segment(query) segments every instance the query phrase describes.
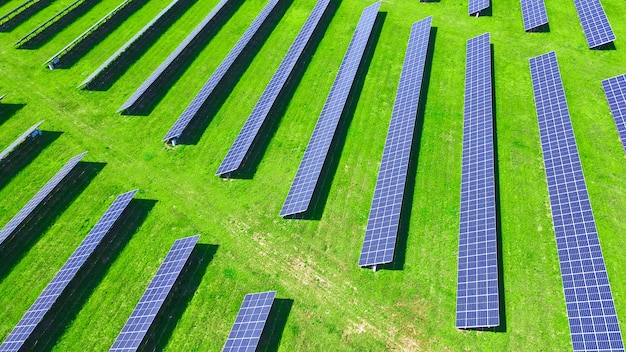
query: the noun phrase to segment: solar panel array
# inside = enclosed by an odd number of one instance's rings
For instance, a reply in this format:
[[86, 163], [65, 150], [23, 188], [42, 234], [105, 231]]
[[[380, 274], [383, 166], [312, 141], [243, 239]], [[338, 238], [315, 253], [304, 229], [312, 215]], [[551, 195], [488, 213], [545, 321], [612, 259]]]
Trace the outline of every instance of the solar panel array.
[[530, 59], [530, 68], [542, 147], [551, 208], [570, 330], [574, 351], [585, 351], [596, 350], [609, 351], [624, 350], [623, 343], [606, 270], [580, 160], [556, 57], [554, 51]]
[[603, 88], [621, 141], [625, 153], [626, 155], [626, 75], [620, 75], [602, 81]]
[[176, 240], [137, 305], [110, 349], [110, 351], [136, 351], [141, 344], [153, 321], [176, 281], [181, 271], [184, 267], [193, 249], [199, 238], [199, 234], [195, 236], [189, 237]]
[[[117, 111], [122, 112], [134, 106], [143, 96], [180, 55], [192, 42], [198, 35], [202, 31], [207, 27], [223, 7], [227, 4], [229, 0], [221, 0], [211, 11], [176, 48], [153, 72], [122, 105]], [[168, 6], [169, 8], [175, 4], [173, 3]], [[165, 10], [159, 15], [160, 16], [165, 13]], [[137, 36], [144, 33], [141, 31]]]
[[43, 64], [51, 69], [61, 61], [62, 57], [69, 53], [72, 49], [86, 38], [91, 34], [103, 24], [108, 21], [116, 14], [134, 0], [124, 0], [123, 2], [107, 14], [97, 22], [95, 23], [64, 47], [52, 57]]
[[14, 9], [7, 13], [1, 17], [0, 18], [0, 27], [2, 27], [12, 19], [30, 7], [40, 2], [42, 0], [28, 0], [23, 3]]
[[51, 25], [79, 6], [85, 2], [85, 0], [77, 0], [72, 3], [59, 12], [49, 19], [25, 35], [21, 38], [14, 44], [16, 47], [20, 47], [32, 39]]
[[490, 0], [469, 0], [468, 5], [468, 11], [469, 15], [474, 15], [479, 13], [484, 10], [488, 9], [490, 6]]
[[589, 48], [594, 48], [613, 42], [616, 38], [607, 18], [606, 14], [599, 0], [574, 0], [574, 2]]
[[490, 35], [487, 33], [467, 40], [465, 91], [461, 197], [458, 274], [456, 314], [456, 328], [484, 328], [499, 326], [499, 307], [496, 218], [496, 192], [495, 185], [492, 101], [492, 83]]
[[268, 318], [276, 293], [275, 291], [264, 292], [249, 294], [245, 296], [227, 340], [222, 351], [227, 352], [233, 352], [256, 351], [262, 332]]
[[323, 167], [337, 127], [358, 69], [376, 19], [381, 2], [379, 1], [364, 9], [353, 35], [348, 48], [314, 130], [279, 216], [287, 216], [305, 212], [308, 208]]
[[429, 44], [432, 16], [413, 24], [405, 56], [401, 75], [385, 145], [365, 235], [359, 261], [360, 267], [389, 263], [393, 261], [396, 240], [398, 233], [401, 211], [407, 176], [424, 70]]
[[174, 0], [158, 14], [138, 32], [121, 47], [112, 55], [100, 66], [81, 83], [77, 88], [88, 88], [90, 83], [91, 83], [104, 71], [109, 67], [127, 50], [156, 24], [162, 17], [168, 13], [171, 8], [177, 4], [179, 0]]
[[217, 171], [215, 175], [223, 175], [238, 170], [252, 147], [252, 145], [280, 92], [284, 86], [311, 37], [313, 33], [329, 4], [331, 0], [319, 0], [288, 51], [247, 120]]
[[87, 152], [78, 155], [69, 160], [57, 173], [14, 217], [10, 220], [0, 232], [0, 244], [2, 244], [21, 224], [32, 212], [52, 191], [65, 177], [66, 175], [70, 173]]
[[10, 145], [6, 149], [0, 153], [0, 162], [5, 158], [29, 137], [34, 137], [41, 134], [38, 127], [45, 121], [42, 121], [32, 126], [19, 137]]
[[187, 126], [213, 91], [229, 70], [235, 61], [268, 17], [278, 2], [278, 0], [270, 0], [255, 19], [216, 69], [211, 76], [174, 124], [163, 138], [163, 141], [172, 141], [180, 137]]
[[23, 348], [25, 343], [66, 288], [74, 278], [78, 272], [125, 209], [130, 202], [137, 191], [135, 190], [119, 195], [112, 204], [54, 277], [0, 346], [0, 351], [18, 351]]
[[547, 13], [545, 5], [544, 0], [521, 0], [521, 7], [524, 26], [525, 31], [529, 31], [542, 26], [548, 24], [548, 20]]

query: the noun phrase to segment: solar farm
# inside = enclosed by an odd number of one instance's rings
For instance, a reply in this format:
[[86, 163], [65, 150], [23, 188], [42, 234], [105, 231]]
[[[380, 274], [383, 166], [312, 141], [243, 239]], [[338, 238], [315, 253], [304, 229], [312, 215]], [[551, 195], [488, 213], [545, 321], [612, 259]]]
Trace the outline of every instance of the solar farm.
[[626, 2], [619, 0], [443, 0], [439, 1], [307, 0], [6, 0], [0, 7], [0, 351], [142, 351], [625, 351], [621, 328], [626, 327], [626, 42]]

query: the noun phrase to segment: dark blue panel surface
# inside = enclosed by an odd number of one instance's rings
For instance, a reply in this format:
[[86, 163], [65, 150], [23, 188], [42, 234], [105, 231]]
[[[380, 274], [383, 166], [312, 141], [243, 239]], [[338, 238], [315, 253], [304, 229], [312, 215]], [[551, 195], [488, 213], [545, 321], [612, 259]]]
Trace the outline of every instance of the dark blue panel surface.
[[406, 52], [389, 128], [370, 212], [367, 226], [359, 261], [360, 267], [389, 263], [393, 261], [396, 240], [398, 232], [401, 211], [411, 151], [424, 70], [429, 44], [432, 16], [413, 24]]
[[381, 2], [378, 2], [364, 9], [348, 48], [314, 130], [279, 216], [287, 216], [305, 212], [309, 207], [314, 191], [316, 187], [332, 141], [359, 66], [376, 19]]
[[255, 352], [277, 292], [273, 291], [268, 292], [255, 293], [246, 295], [228, 337], [223, 349], [224, 352]]
[[622, 75], [614, 77], [602, 81], [603, 88], [618, 132], [625, 153], [626, 155], [626, 75]]
[[589, 48], [594, 48], [612, 42], [616, 39], [615, 35], [609, 23], [607, 16], [599, 0], [574, 0], [575, 5]]
[[624, 347], [596, 227], [586, 186], [555, 53], [551, 52], [530, 59], [530, 68], [539, 127], [547, 182], [567, 312], [574, 351], [623, 351]]
[[522, 14], [525, 32], [544, 25], [548, 23], [547, 11], [546, 10], [544, 0], [521, 0], [521, 4]]
[[280, 92], [289, 78], [292, 71], [299, 59], [330, 2], [330, 0], [319, 0], [285, 56], [261, 97], [254, 108], [225, 158], [218, 169], [215, 175], [223, 175], [238, 170], [244, 160], [249, 153], [253, 143], [261, 127], [265, 121]]
[[482, 328], [499, 326], [499, 307], [496, 214], [496, 195], [494, 173], [494, 145], [492, 103], [492, 83], [490, 38], [489, 33], [468, 40], [467, 45], [465, 89], [461, 198], [456, 319], [456, 328]]

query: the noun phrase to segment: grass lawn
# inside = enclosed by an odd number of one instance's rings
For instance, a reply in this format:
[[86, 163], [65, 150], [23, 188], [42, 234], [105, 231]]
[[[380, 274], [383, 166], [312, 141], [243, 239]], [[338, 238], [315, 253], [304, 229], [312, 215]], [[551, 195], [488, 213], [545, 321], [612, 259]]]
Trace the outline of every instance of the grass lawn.
[[[551, 351], [572, 350], [553, 230], [528, 63], [528, 58], [556, 50], [578, 146], [621, 326], [626, 327], [626, 279], [623, 268], [626, 244], [626, 160], [599, 81], [626, 72], [626, 3], [621, 0], [602, 0], [617, 37], [615, 50], [589, 51], [572, 1], [545, 0], [551, 27], [548, 33], [524, 33], [519, 0], [494, 0], [492, 17], [468, 17], [466, 0], [431, 2], [383, 0], [384, 22], [352, 114], [343, 145], [331, 153], [338, 160], [317, 220], [285, 220], [278, 216], [311, 134], [363, 8], [373, 1], [341, 0], [291, 99], [286, 104], [252, 178], [225, 180], [213, 175], [314, 5], [315, 0], [294, 0], [241, 74], [225, 100], [213, 108], [198, 141], [169, 150], [160, 140], [265, 4], [266, 0], [244, 0], [227, 22], [201, 47], [148, 115], [122, 116], [114, 112], [204, 17], [219, 0], [187, 1], [186, 10], [107, 91], [82, 91], [75, 87], [169, 3], [165, 0], [150, 0], [68, 69], [47, 70], [42, 63], [117, 5], [120, 0], [104, 0], [34, 50], [14, 49], [13, 43], [73, 0], [56, 0], [8, 32], [0, 32], [0, 93], [10, 93], [0, 104], [0, 150], [33, 124], [44, 119], [49, 144], [11, 178], [0, 182], [0, 224], [5, 224], [69, 158], [84, 151], [93, 170], [80, 187], [45, 213], [47, 223], [29, 235], [32, 239], [12, 263], [0, 262], [0, 338], [4, 339], [118, 194], [138, 188], [136, 198], [144, 200], [134, 229], [98, 272], [87, 280], [88, 293], [74, 292], [83, 298], [68, 311], [63, 326], [54, 326], [56, 339], [46, 348], [56, 351], [96, 351], [109, 349], [175, 239], [200, 234], [206, 260], [188, 279], [196, 289], [174, 305], [171, 316], [158, 324], [166, 332], [157, 338], [157, 346], [170, 351], [213, 351], [222, 348], [245, 293], [276, 289], [278, 298], [293, 300], [277, 349], [283, 351], [460, 351]], [[489, 31], [494, 50], [495, 110], [503, 264], [503, 328], [498, 332], [458, 331], [454, 328], [460, 194], [465, 40]], [[401, 270], [361, 270], [357, 264], [411, 24], [431, 14], [436, 31], [430, 80], [422, 120], [421, 138], [413, 145], [418, 153], [410, 215], [405, 245], [396, 250], [403, 257]], [[0, 15], [19, 5], [23, 0], [0, 2]]]

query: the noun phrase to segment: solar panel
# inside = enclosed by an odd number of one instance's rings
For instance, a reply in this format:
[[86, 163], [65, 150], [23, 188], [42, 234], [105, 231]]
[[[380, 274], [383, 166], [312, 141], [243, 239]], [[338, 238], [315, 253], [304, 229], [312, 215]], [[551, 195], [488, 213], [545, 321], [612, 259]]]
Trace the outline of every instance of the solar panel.
[[51, 25], [79, 6], [85, 2], [85, 0], [77, 0], [72, 3], [49, 19], [45, 22], [35, 28], [17, 41], [13, 46], [19, 47], [23, 46], [27, 42], [29, 41], [42, 32]]
[[624, 350], [622, 339], [615, 310], [613, 298], [607, 274], [575, 139], [555, 52], [551, 52], [530, 59], [530, 68], [539, 127], [551, 208], [570, 330], [574, 351], [586, 351], [595, 350], [610, 351]]
[[0, 153], [0, 162], [5, 158], [14, 150], [28, 138], [31, 137], [33, 138], [42, 134], [38, 127], [45, 121], [42, 121], [32, 126], [19, 137], [10, 145], [6, 149]]
[[69, 160], [57, 173], [14, 217], [10, 220], [0, 232], [0, 244], [2, 244], [22, 223], [31, 213], [52, 191], [64, 178], [68, 174], [69, 174], [78, 163], [84, 156], [86, 152], [78, 155]]
[[486, 328], [499, 326], [499, 307], [496, 218], [496, 194], [494, 174], [494, 145], [492, 105], [492, 83], [490, 35], [486, 33], [468, 40], [467, 44], [465, 90], [461, 198], [456, 319], [456, 328]]
[[469, 0], [468, 5], [468, 11], [469, 15], [474, 15], [478, 14], [482, 11], [488, 9], [490, 6], [490, 0]]
[[606, 14], [599, 0], [574, 0], [575, 5], [589, 48], [594, 48], [613, 42], [616, 38], [607, 18]]
[[268, 318], [276, 293], [275, 291], [264, 292], [249, 294], [245, 296], [237, 316], [222, 351], [227, 352], [235, 352], [256, 351], [262, 332]]
[[235, 61], [268, 17], [278, 2], [278, 0], [270, 0], [251, 24], [246, 31], [216, 69], [211, 76], [174, 124], [163, 138], [163, 141], [169, 142], [170, 141], [175, 144], [177, 139], [181, 136], [187, 126], [213, 91], [229, 70]]
[[66, 54], [70, 52], [73, 48], [94, 32], [103, 24], [108, 21], [116, 14], [134, 0], [125, 0], [115, 8], [108, 13], [102, 18], [91, 26], [68, 44], [64, 47], [52, 57], [43, 64], [53, 70], [56, 64], [57, 65]]
[[290, 76], [292, 71], [310, 39], [312, 34], [329, 4], [331, 0], [319, 0], [311, 13], [266, 88], [230, 149], [228, 153], [218, 169], [215, 175], [223, 175], [238, 170], [252, 148], [253, 143], [278, 96]]
[[[178, 46], [140, 86], [131, 96], [116, 112], [122, 112], [133, 107], [153, 85], [158, 79], [171, 65], [179, 56], [192, 42], [198, 35], [202, 31], [206, 28], [229, 0], [221, 0], [210, 12]], [[170, 4], [171, 7], [174, 4]]]
[[171, 8], [177, 4], [179, 0], [174, 0], [158, 14], [138, 32], [121, 47], [79, 85], [78, 88], [88, 88], [89, 84], [93, 82], [101, 73], [114, 64], [116, 60], [136, 42], [156, 24], [162, 17], [168, 13]]
[[528, 31], [542, 26], [548, 24], [548, 20], [547, 13], [545, 6], [544, 0], [520, 0], [524, 26], [524, 31]]
[[364, 9], [360, 18], [338, 72], [307, 147], [280, 214], [283, 217], [305, 212], [308, 209], [336, 130], [363, 55], [376, 19], [381, 2], [379, 1]]
[[359, 261], [359, 266], [363, 267], [389, 263], [393, 261], [396, 240], [398, 232], [401, 211], [417, 114], [418, 105], [429, 42], [432, 16], [413, 24], [404, 60], [402, 72], [383, 153], [381, 165], [379, 172]]
[[614, 77], [602, 81], [603, 88], [616, 126], [618, 131], [625, 154], [626, 154], [626, 75], [622, 75]]
[[0, 27], [4, 27], [10, 20], [26, 10], [32, 6], [40, 2], [42, 0], [28, 0], [23, 3], [14, 9], [7, 13], [1, 17], [0, 18]]
[[66, 288], [74, 278], [83, 265], [94, 251], [130, 202], [137, 190], [135, 190], [119, 195], [112, 204], [54, 277], [0, 346], [0, 351], [18, 351], [23, 348], [25, 343]]
[[199, 234], [195, 236], [189, 237], [176, 240], [138, 303], [109, 351], [136, 351], [141, 344], [152, 323], [186, 263], [193, 249], [199, 238]]

